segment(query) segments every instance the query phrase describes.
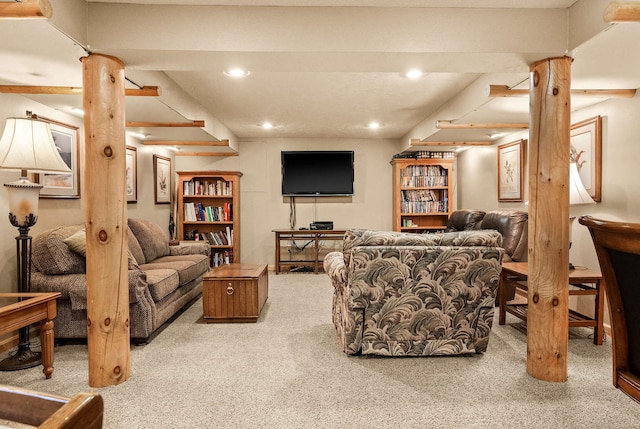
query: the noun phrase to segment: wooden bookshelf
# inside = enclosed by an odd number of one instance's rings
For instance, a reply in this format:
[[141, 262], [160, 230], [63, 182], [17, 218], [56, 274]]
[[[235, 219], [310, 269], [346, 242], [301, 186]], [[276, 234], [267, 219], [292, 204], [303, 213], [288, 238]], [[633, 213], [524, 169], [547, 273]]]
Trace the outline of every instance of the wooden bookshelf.
[[393, 227], [395, 231], [418, 232], [445, 230], [452, 208], [452, 169], [455, 159], [437, 158], [414, 159], [398, 158], [391, 161], [393, 168]]
[[211, 247], [211, 267], [227, 263], [240, 263], [240, 198], [240, 182], [241, 172], [233, 171], [185, 171], [178, 173], [178, 196], [177, 200], [178, 222], [178, 239], [183, 240], [203, 240], [209, 243]]

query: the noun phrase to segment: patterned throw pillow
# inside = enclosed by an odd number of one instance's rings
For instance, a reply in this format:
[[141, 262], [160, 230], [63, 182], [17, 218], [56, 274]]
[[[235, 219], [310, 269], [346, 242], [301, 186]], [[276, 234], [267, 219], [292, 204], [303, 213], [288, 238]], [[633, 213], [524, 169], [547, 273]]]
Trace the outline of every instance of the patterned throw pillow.
[[81, 229], [72, 235], [63, 240], [64, 242], [71, 250], [84, 257], [86, 257], [86, 233], [85, 229]]

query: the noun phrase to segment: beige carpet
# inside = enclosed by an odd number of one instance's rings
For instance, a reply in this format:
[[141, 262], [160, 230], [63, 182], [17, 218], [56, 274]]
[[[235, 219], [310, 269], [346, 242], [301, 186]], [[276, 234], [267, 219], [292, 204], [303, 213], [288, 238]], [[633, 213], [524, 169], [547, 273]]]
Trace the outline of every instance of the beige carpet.
[[[400, 428], [640, 428], [640, 406], [611, 385], [611, 341], [602, 346], [594, 346], [588, 329], [571, 330], [569, 345], [569, 380], [565, 383], [551, 383], [535, 380], [526, 374], [526, 340], [523, 323], [509, 317], [507, 326], [494, 325], [487, 354], [479, 356], [428, 358], [383, 358], [349, 357], [340, 351], [331, 322], [331, 284], [325, 274], [270, 274], [269, 300], [256, 324], [203, 324], [201, 302], [197, 301], [148, 345], [132, 347], [132, 375], [128, 381], [120, 385], [97, 390], [105, 399], [105, 428], [364, 428], [377, 427]], [[40, 368], [14, 372], [0, 372], [0, 383], [69, 396], [88, 388], [86, 345], [64, 345], [56, 348], [53, 379], [45, 381]]]

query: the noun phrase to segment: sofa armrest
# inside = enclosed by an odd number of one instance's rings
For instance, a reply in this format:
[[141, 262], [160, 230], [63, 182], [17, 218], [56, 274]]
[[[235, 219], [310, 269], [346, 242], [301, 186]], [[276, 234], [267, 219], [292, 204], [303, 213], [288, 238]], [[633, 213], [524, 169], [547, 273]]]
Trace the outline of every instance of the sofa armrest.
[[211, 252], [211, 248], [210, 245], [204, 242], [192, 241], [182, 241], [177, 245], [169, 246], [170, 256], [181, 255], [187, 255], [200, 254], [204, 255], [209, 256]]
[[336, 289], [343, 288], [346, 286], [347, 280], [347, 271], [343, 253], [337, 251], [335, 252], [331, 252], [326, 255], [323, 262], [323, 266], [325, 271], [331, 279], [332, 283]]

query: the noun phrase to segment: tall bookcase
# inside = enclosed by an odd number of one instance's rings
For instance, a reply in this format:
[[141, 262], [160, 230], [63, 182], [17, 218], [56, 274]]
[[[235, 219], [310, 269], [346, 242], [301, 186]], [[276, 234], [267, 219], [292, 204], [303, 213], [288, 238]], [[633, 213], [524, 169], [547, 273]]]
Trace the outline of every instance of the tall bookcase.
[[393, 222], [395, 231], [422, 232], [442, 230], [446, 228], [447, 222], [452, 209], [452, 169], [455, 159], [416, 159], [398, 158], [391, 161], [393, 168]]
[[240, 225], [239, 221], [240, 213], [240, 179], [242, 173], [235, 171], [186, 171], [178, 173], [177, 205], [178, 217], [178, 238], [182, 240], [203, 240], [209, 243], [211, 247], [211, 266], [215, 267], [227, 263], [240, 263]]

